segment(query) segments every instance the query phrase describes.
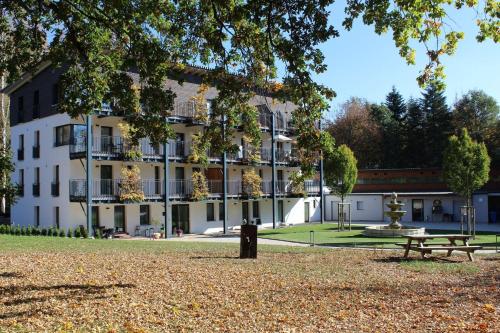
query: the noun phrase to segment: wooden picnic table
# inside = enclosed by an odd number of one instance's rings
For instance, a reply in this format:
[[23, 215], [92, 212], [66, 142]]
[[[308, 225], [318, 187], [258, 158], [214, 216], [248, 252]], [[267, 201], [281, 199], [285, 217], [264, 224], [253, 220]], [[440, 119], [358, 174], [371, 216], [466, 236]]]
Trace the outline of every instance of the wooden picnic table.
[[[469, 240], [473, 235], [453, 234], [435, 234], [433, 235], [413, 235], [403, 236], [407, 238], [407, 243], [398, 243], [395, 245], [403, 246], [405, 250], [404, 258], [408, 258], [409, 252], [410, 250], [420, 252], [422, 257], [425, 258], [425, 254], [431, 254], [433, 250], [447, 250], [447, 256], [451, 256], [453, 251], [459, 251], [466, 252], [470, 261], [474, 261], [473, 256], [474, 251], [481, 249], [481, 246], [473, 246], [469, 245]], [[447, 239], [448, 243], [440, 243], [426, 244], [425, 241], [433, 239], [440, 239], [438, 238]], [[458, 245], [457, 241], [463, 242], [463, 245]]]

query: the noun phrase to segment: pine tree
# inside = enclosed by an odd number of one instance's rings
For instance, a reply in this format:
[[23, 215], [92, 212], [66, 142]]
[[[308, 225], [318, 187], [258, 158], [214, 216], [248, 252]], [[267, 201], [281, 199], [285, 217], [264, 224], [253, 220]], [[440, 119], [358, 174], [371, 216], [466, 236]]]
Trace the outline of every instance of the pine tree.
[[435, 85], [431, 85], [422, 93], [421, 104], [422, 110], [425, 116], [425, 121], [424, 132], [426, 140], [423, 149], [425, 160], [425, 166], [432, 167], [441, 167], [443, 154], [444, 150], [447, 146], [448, 138], [452, 133], [451, 114], [446, 103], [446, 98], [441, 90], [440, 92]]
[[403, 122], [406, 116], [407, 110], [405, 101], [402, 95], [398, 92], [394, 86], [393, 86], [391, 91], [387, 94], [386, 99], [385, 105], [391, 112], [392, 118], [399, 122]]
[[425, 160], [423, 154], [419, 153], [425, 145], [425, 131], [424, 127], [425, 121], [425, 116], [418, 100], [411, 98], [407, 102], [406, 132], [406, 140], [407, 142], [404, 153], [404, 163], [406, 167], [421, 167], [425, 165]]

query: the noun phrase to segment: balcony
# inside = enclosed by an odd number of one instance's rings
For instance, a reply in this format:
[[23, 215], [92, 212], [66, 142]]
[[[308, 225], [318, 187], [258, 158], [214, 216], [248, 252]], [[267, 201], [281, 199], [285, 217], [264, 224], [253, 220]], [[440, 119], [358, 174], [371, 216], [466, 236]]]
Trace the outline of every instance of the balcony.
[[58, 197], [60, 194], [60, 183], [58, 182], [55, 182], [51, 183], [51, 195], [55, 197]]
[[[122, 180], [118, 179], [108, 180], [94, 180], [92, 183], [92, 197], [94, 202], [120, 202], [121, 186]], [[192, 199], [193, 189], [193, 181], [189, 179], [187, 180], [169, 180], [169, 200], [175, 200], [188, 201]], [[287, 196], [294, 197], [306, 194], [313, 195], [319, 195], [319, 181], [308, 180], [304, 184], [305, 193], [294, 193], [291, 184], [285, 181], [276, 181], [276, 195], [280, 197]], [[144, 194], [144, 202], [157, 201], [162, 201], [164, 197], [164, 190], [163, 181], [150, 179], [140, 181], [140, 187]], [[251, 197], [251, 188], [246, 187], [241, 181], [227, 181], [227, 189], [228, 197], [233, 198], [240, 198], [242, 199]], [[86, 197], [86, 181], [82, 179], [70, 180], [70, 201], [85, 201]], [[223, 184], [222, 180], [207, 180], [207, 185], [209, 192], [208, 199], [221, 199], [223, 196]], [[261, 187], [262, 197], [270, 197], [272, 194], [272, 182], [267, 180], [262, 182]]]
[[[103, 179], [101, 180], [92, 180], [92, 200], [98, 202], [120, 202], [121, 187], [122, 179]], [[140, 180], [140, 187], [143, 192], [145, 197], [145, 201], [158, 201], [162, 200], [163, 196], [162, 194], [163, 188], [161, 181], [155, 180]], [[75, 180], [70, 180], [69, 187], [70, 197], [70, 201], [85, 201], [86, 197], [86, 179], [77, 179]]]
[[[92, 158], [98, 160], [128, 160], [151, 161], [162, 161], [164, 154], [163, 145], [153, 145], [147, 138], [140, 139], [138, 147], [132, 146], [121, 137], [117, 136], [103, 136], [101, 137], [94, 137], [92, 143]], [[176, 140], [170, 140], [168, 145], [169, 153], [169, 159], [174, 160], [182, 160], [186, 158], [184, 141]], [[85, 158], [86, 154], [86, 142], [85, 137], [81, 138], [74, 138], [70, 147], [70, 159]]]
[[37, 159], [40, 158], [40, 146], [33, 146], [32, 149], [32, 155], [33, 159]]
[[23, 161], [24, 159], [24, 149], [18, 149], [17, 152], [17, 157], [18, 161]]
[[40, 183], [34, 183], [32, 187], [32, 192], [34, 197], [39, 197], [40, 195]]

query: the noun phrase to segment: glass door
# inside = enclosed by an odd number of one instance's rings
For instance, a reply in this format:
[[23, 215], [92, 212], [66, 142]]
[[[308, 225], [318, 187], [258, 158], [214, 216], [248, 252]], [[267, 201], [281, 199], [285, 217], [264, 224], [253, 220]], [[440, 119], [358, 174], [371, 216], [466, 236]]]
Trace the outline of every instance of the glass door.
[[93, 229], [94, 231], [100, 227], [99, 214], [99, 207], [97, 206], [92, 206], [92, 223]]
[[305, 202], [305, 204], [304, 209], [305, 207], [304, 214], [304, 219], [305, 217], [304, 221], [306, 222], [310, 222], [310, 204], [309, 202]]
[[101, 182], [100, 187], [101, 191], [101, 195], [111, 195], [113, 194], [112, 187], [112, 166], [110, 165], [101, 165], [100, 168], [100, 176]]
[[278, 200], [278, 222], [284, 222], [284, 204], [283, 200]]
[[113, 136], [112, 127], [101, 126], [101, 151], [104, 152], [110, 153], [112, 152], [113, 140]]
[[185, 194], [185, 175], [184, 168], [182, 167], [176, 167], [175, 170], [176, 189], [176, 193], [181, 196]]
[[412, 220], [415, 221], [424, 221], [424, 206], [423, 199], [413, 199], [412, 202]]
[[118, 231], [125, 232], [125, 206], [121, 205], [117, 206], [114, 206], [114, 223], [115, 231]]
[[172, 206], [172, 233], [176, 235], [177, 228], [178, 228], [182, 229], [183, 233], [188, 233], [190, 232], [189, 225], [189, 205], [185, 204], [175, 204], [173, 205]]

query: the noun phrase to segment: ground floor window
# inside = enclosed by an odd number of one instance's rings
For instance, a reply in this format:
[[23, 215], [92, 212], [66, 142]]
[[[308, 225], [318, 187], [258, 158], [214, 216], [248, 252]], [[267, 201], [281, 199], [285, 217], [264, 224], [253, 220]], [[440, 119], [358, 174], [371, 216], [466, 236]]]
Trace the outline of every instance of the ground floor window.
[[54, 207], [54, 220], [56, 228], [60, 228], [60, 222], [59, 211], [59, 207]]
[[40, 208], [39, 206], [35, 206], [34, 209], [34, 221], [36, 227], [40, 226]]
[[99, 214], [99, 207], [97, 206], [92, 206], [92, 222], [93, 230], [95, 230], [100, 227]]
[[357, 210], [364, 210], [364, 202], [362, 201], [358, 201], [356, 202]]
[[254, 219], [260, 218], [260, 206], [258, 201], [254, 201], [252, 204], [252, 214]]
[[207, 208], [206, 206], [207, 214], [207, 221], [213, 221], [215, 220], [214, 207], [214, 203], [207, 203]]
[[140, 208], [140, 225], [149, 225], [150, 223], [150, 206], [148, 205], [141, 205]]

